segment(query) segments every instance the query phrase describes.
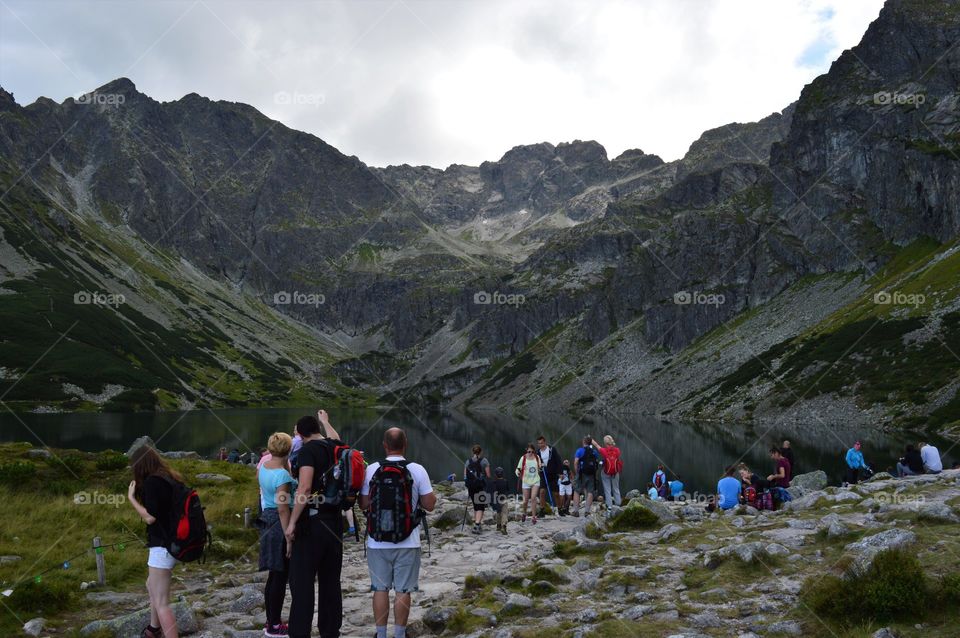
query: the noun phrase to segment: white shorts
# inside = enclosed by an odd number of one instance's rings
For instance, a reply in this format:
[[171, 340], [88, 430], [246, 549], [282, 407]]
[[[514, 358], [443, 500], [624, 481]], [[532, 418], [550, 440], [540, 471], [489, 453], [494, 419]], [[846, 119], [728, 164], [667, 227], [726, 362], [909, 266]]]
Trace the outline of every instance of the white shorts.
[[154, 568], [172, 570], [178, 561], [163, 547], [149, 547], [148, 567]]
[[568, 496], [572, 495], [573, 489], [572, 483], [565, 485], [559, 482], [558, 487], [558, 495], [563, 496]]

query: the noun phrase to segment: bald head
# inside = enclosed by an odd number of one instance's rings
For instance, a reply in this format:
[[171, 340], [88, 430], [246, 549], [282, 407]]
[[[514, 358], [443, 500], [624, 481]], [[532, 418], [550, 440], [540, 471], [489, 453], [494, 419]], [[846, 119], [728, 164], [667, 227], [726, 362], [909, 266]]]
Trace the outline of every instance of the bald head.
[[389, 429], [385, 432], [383, 442], [384, 448], [387, 454], [397, 454], [401, 455], [405, 452], [407, 444], [407, 440], [405, 432], [400, 428], [395, 427]]

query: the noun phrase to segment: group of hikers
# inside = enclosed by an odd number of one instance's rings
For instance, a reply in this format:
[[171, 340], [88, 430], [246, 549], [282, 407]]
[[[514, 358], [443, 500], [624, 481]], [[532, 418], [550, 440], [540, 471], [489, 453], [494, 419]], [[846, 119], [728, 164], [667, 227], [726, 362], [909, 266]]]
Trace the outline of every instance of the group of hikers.
[[[384, 460], [368, 464], [361, 453], [343, 442], [324, 411], [298, 419], [293, 434], [274, 432], [256, 461], [259, 490], [260, 570], [268, 572], [264, 587], [265, 637], [309, 638], [315, 610], [320, 638], [337, 638], [342, 624], [341, 570], [345, 527], [355, 535], [354, 506], [358, 504], [365, 517], [365, 550], [377, 638], [386, 638], [392, 589], [395, 638], [405, 638], [413, 591], [418, 591], [422, 526], [429, 542], [426, 515], [438, 502], [425, 467], [405, 458], [407, 439], [404, 430], [392, 426], [383, 435]], [[176, 619], [169, 602], [172, 568], [179, 562], [197, 559], [209, 538], [197, 496], [152, 446], [143, 445], [130, 454], [133, 476], [128, 493], [130, 503], [147, 525], [150, 620], [141, 638], [177, 638]], [[619, 489], [624, 460], [612, 436], [604, 436], [602, 445], [588, 434], [570, 459], [566, 459], [542, 436], [526, 446], [513, 471], [522, 500], [518, 521], [536, 524], [549, 504], [559, 516], [590, 516], [593, 506], [602, 500], [608, 515], [623, 503]], [[789, 440], [769, 450], [772, 472], [764, 477], [743, 463], [727, 467], [707, 505], [708, 511], [727, 510], [742, 504], [769, 510], [792, 498], [787, 490], [798, 467]], [[493, 467], [477, 444], [462, 468], [469, 506], [473, 507], [473, 533], [480, 534], [487, 505], [493, 509], [498, 532], [506, 534], [512, 490], [503, 467]], [[942, 471], [938, 448], [926, 443], [908, 445], [896, 468], [898, 476]], [[647, 497], [653, 500], [685, 500], [684, 484], [676, 474], [671, 480], [660, 464], [647, 485]], [[858, 440], [846, 453], [846, 484], [854, 484], [871, 473]], [[288, 587], [291, 598], [288, 624], [282, 621], [282, 611]]]
[[[595, 499], [602, 496], [606, 503], [619, 506], [621, 502], [620, 481], [623, 465], [620, 450], [611, 436], [605, 436], [601, 445], [588, 434], [583, 440], [572, 459], [563, 459], [561, 454], [541, 436], [528, 445], [516, 464], [514, 474], [517, 479], [517, 492], [522, 495], [520, 523], [530, 520], [533, 525], [545, 513], [547, 504], [561, 516], [580, 516], [582, 503], [584, 516], [590, 515]], [[511, 492], [503, 466], [492, 469], [489, 460], [485, 458], [479, 445], [473, 445], [471, 456], [464, 465], [463, 475], [468, 494], [468, 501], [474, 508], [472, 532], [481, 534], [483, 517], [488, 504], [494, 510], [498, 533], [506, 534], [509, 511], [505, 504]]]

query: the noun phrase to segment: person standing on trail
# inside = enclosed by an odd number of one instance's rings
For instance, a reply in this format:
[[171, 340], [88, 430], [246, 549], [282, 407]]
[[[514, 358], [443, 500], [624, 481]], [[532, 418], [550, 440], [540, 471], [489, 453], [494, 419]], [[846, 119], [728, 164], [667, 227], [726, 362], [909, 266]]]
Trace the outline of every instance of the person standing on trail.
[[865, 461], [864, 456], [861, 450], [862, 446], [860, 441], [856, 441], [853, 446], [847, 452], [845, 456], [845, 461], [847, 466], [846, 483], [850, 485], [857, 484], [860, 480], [862, 471], [870, 472], [871, 470]]
[[367, 560], [373, 594], [373, 609], [376, 628], [376, 638], [386, 638], [389, 613], [389, 593], [392, 588], [395, 592], [394, 611], [395, 638], [405, 638], [411, 603], [411, 593], [418, 590], [421, 547], [420, 526], [425, 520], [426, 513], [434, 510], [437, 500], [428, 475], [423, 465], [405, 460], [407, 437], [401, 428], [390, 428], [384, 434], [383, 445], [386, 456], [384, 462], [374, 462], [367, 467], [359, 499], [360, 508], [367, 513]]
[[[286, 540], [291, 549], [289, 576], [291, 602], [288, 631], [291, 638], [309, 638], [315, 607], [317, 611], [317, 626], [321, 638], [338, 638], [342, 624], [342, 596], [340, 579], [343, 553], [341, 509], [338, 505], [324, 503], [325, 479], [332, 474], [335, 465], [334, 446], [343, 445], [324, 410], [319, 410], [317, 416], [304, 416], [297, 421], [296, 429], [303, 442], [295, 466], [295, 472], [298, 483], [293, 509], [285, 533]], [[317, 589], [318, 606], [314, 597], [314, 585]]]
[[490, 463], [482, 454], [481, 445], [474, 445], [472, 449], [472, 455], [464, 465], [464, 479], [468, 492], [469, 501], [473, 504], [474, 520], [473, 533], [480, 534], [482, 530], [482, 522], [485, 509], [489, 500], [488, 489], [488, 483], [491, 477]]
[[492, 507], [495, 513], [495, 519], [497, 526], [497, 531], [504, 535], [507, 535], [507, 524], [509, 520], [509, 486], [504, 476], [504, 469], [501, 467], [497, 467], [494, 474], [494, 478], [492, 482], [491, 499]]
[[562, 457], [553, 446], [549, 446], [543, 435], [537, 437], [538, 452], [541, 458], [541, 483], [539, 495], [539, 500], [542, 516], [544, 509], [544, 505], [549, 502], [553, 506], [558, 506], [558, 500], [553, 492], [557, 487], [560, 474], [562, 470]]
[[173, 569], [177, 562], [166, 548], [168, 533], [168, 522], [173, 520], [174, 483], [183, 483], [181, 475], [171, 468], [152, 446], [144, 445], [135, 450], [130, 458], [133, 478], [128, 487], [128, 499], [132, 507], [147, 525], [148, 564], [148, 577], [146, 583], [150, 601], [150, 624], [141, 631], [142, 638], [178, 638], [176, 617], [169, 603], [169, 598]]
[[557, 503], [560, 516], [565, 516], [569, 514], [569, 508], [573, 490], [573, 479], [569, 460], [564, 460], [560, 472], [557, 482]]
[[576, 517], [580, 516], [580, 497], [583, 493], [585, 500], [585, 507], [584, 516], [590, 516], [593, 502], [597, 494], [597, 473], [600, 469], [601, 459], [599, 454], [594, 447], [592, 437], [588, 435], [582, 440], [582, 446], [576, 451], [573, 461], [573, 465], [575, 481], [573, 499], [573, 510], [572, 515]]
[[514, 473], [520, 480], [522, 494], [521, 523], [526, 521], [528, 503], [530, 503], [530, 509], [532, 516], [532, 524], [537, 524], [537, 501], [540, 489], [541, 473], [541, 459], [533, 443], [529, 443], [524, 454], [519, 460]]
[[260, 501], [261, 512], [257, 522], [260, 532], [259, 571], [268, 571], [264, 592], [264, 604], [266, 615], [264, 635], [270, 638], [287, 638], [288, 626], [282, 622], [282, 612], [287, 586], [289, 566], [289, 552], [285, 537], [285, 531], [289, 523], [292, 507], [292, 493], [296, 484], [287, 468], [287, 460], [292, 444], [291, 436], [282, 432], [276, 432], [269, 437], [267, 446], [270, 456], [258, 469], [257, 476], [261, 492]]
[[796, 465], [794, 453], [789, 440], [784, 440], [780, 448], [781, 454], [790, 464], [792, 476], [796, 476], [798, 473], [797, 465]]
[[604, 444], [601, 448], [596, 441], [592, 440], [593, 445], [598, 449], [603, 461], [600, 475], [608, 516], [613, 506], [619, 507], [622, 503], [620, 489], [620, 477], [623, 467], [623, 463], [620, 449], [616, 446], [612, 435], [606, 435], [603, 440]]
[[790, 463], [782, 454], [780, 449], [775, 446], [770, 449], [770, 455], [775, 464], [775, 469], [774, 473], [768, 476], [767, 479], [771, 486], [779, 487], [785, 489], [789, 488], [792, 477], [792, 469]]

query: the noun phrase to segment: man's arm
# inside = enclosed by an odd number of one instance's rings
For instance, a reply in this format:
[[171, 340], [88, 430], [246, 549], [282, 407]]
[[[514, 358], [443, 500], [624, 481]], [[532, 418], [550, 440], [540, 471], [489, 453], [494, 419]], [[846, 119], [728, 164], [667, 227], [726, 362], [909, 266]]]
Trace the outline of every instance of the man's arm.
[[299, 483], [292, 513], [285, 533], [289, 542], [293, 541], [296, 524], [305, 509], [310, 493], [314, 471], [314, 466], [304, 466], [300, 468], [298, 476]]
[[339, 435], [330, 423], [328, 414], [324, 409], [319, 409], [317, 415], [318, 419], [324, 428], [324, 434], [327, 438], [340, 439]]

